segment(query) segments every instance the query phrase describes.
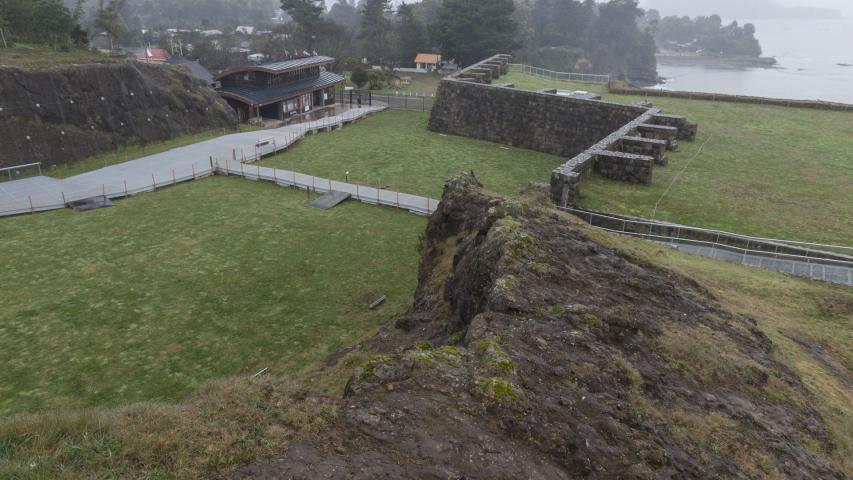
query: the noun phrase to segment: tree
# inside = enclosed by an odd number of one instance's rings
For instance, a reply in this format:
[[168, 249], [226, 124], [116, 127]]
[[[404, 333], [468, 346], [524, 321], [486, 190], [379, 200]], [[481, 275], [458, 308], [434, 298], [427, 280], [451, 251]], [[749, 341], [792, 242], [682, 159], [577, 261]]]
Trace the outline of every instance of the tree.
[[107, 34], [110, 44], [110, 49], [114, 50], [114, 43], [116, 39], [122, 32], [124, 27], [120, 13], [125, 4], [125, 0], [111, 0], [108, 6], [104, 8], [104, 2], [101, 0], [94, 22], [95, 27], [101, 30]]
[[387, 16], [391, 14], [390, 0], [366, 0], [364, 4], [364, 8], [361, 14], [361, 29], [359, 36], [363, 43], [363, 50], [366, 57], [370, 59], [375, 64], [384, 65], [391, 61], [389, 36], [391, 32], [391, 23]]
[[587, 50], [590, 54], [595, 70], [602, 73], [608, 73], [624, 79], [657, 80], [654, 38], [649, 30], [641, 31], [638, 27], [638, 19], [644, 15], [644, 11], [638, 7], [638, 0], [612, 0], [599, 6], [599, 14], [590, 31]]
[[443, 57], [447, 59], [454, 59], [462, 65], [469, 65], [498, 53], [512, 53], [521, 46], [516, 37], [518, 25], [513, 17], [514, 9], [513, 0], [444, 0], [439, 10], [432, 32], [433, 36], [440, 47]]
[[323, 0], [281, 0], [282, 8], [292, 19], [297, 26], [297, 39], [304, 43], [308, 43], [308, 48], [313, 50], [315, 41], [320, 25], [324, 22], [321, 16], [325, 9]]
[[332, 7], [327, 15], [327, 19], [353, 32], [358, 31], [359, 21], [359, 12], [352, 0], [338, 0]]
[[590, 2], [583, 2], [575, 0], [539, 0], [534, 6], [531, 14], [536, 43], [538, 47], [561, 46], [582, 47], [588, 27], [594, 15], [594, 4]]
[[425, 23], [419, 18], [413, 6], [409, 4], [403, 3], [398, 9], [397, 14], [399, 21], [397, 26], [399, 41], [398, 61], [402, 64], [411, 64], [418, 53], [430, 50], [429, 45], [429, 40]]
[[350, 81], [360, 88], [362, 88], [369, 80], [367, 72], [362, 65], [357, 65], [352, 71], [350, 77]]

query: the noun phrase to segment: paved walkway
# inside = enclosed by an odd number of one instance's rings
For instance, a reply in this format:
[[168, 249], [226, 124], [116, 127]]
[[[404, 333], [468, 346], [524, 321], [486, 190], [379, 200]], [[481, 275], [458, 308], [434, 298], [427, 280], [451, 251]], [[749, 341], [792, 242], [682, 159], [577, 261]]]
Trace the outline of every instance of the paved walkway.
[[385, 107], [352, 108], [340, 114], [301, 124], [289, 125], [275, 129], [231, 134], [127, 162], [103, 168], [61, 180], [42, 176], [8, 182], [0, 183], [0, 216], [4, 216], [63, 208], [67, 202], [100, 195], [116, 198], [214, 174], [216, 161], [221, 165], [227, 162], [239, 165], [234, 159], [250, 162], [268, 154], [285, 149], [308, 133], [337, 128], [370, 114], [380, 111]]

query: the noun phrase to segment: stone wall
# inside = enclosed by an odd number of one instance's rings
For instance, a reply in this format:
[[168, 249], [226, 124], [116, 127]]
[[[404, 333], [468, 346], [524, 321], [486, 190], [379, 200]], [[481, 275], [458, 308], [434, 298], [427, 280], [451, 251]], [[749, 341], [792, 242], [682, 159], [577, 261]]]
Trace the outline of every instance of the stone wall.
[[429, 130], [508, 145], [571, 158], [552, 172], [551, 189], [552, 201], [561, 206], [574, 205], [580, 200], [580, 183], [593, 171], [613, 180], [646, 184], [651, 183], [653, 165], [667, 165], [665, 150], [678, 149], [678, 140], [692, 140], [697, 135], [697, 126], [681, 116], [663, 114], [659, 109], [601, 101], [593, 99], [562, 96], [548, 90], [530, 91], [515, 89], [510, 86], [491, 84], [506, 72], [510, 56], [498, 55], [467, 68], [441, 82], [429, 122]]
[[134, 62], [66, 66], [43, 70], [27, 70], [9, 67], [0, 68], [0, 167], [41, 161], [44, 166], [69, 163], [132, 143], [162, 141], [173, 137], [212, 129], [233, 128], [237, 122], [231, 108], [214, 91], [183, 68], [166, 65], [147, 65]]
[[479, 81], [466, 81], [455, 78], [443, 80], [439, 86], [429, 123], [429, 129], [436, 132], [474, 138], [567, 157], [573, 157], [623, 125], [645, 112], [645, 108], [606, 102], [597, 102], [488, 84], [496, 79], [493, 69], [487, 75], [482, 68], [469, 68], [457, 74], [463, 77], [473, 73]]

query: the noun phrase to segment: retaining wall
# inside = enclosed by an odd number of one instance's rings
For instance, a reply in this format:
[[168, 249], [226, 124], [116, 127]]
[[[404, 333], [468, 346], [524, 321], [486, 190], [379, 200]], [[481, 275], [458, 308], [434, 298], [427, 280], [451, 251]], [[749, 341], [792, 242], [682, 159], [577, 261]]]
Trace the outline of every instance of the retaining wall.
[[620, 86], [611, 83], [608, 87], [609, 93], [614, 94], [632, 95], [650, 97], [665, 97], [698, 100], [743, 103], [804, 108], [838, 111], [848, 111], [853, 112], [853, 105], [841, 103], [818, 101], [784, 99], [748, 96], [707, 93], [701, 92], [677, 91], [643, 89]]
[[560, 206], [575, 205], [580, 198], [580, 183], [593, 171], [612, 179], [634, 183], [651, 184], [653, 164], [663, 165], [667, 163], [664, 151], [678, 148], [678, 140], [692, 140], [696, 136], [697, 126], [681, 116], [662, 114], [658, 109], [559, 95], [545, 91], [528, 91], [491, 83], [508, 71], [510, 56], [496, 55], [444, 79], [439, 86], [429, 123], [429, 130], [493, 142], [571, 158], [552, 172], [551, 189], [552, 200]]

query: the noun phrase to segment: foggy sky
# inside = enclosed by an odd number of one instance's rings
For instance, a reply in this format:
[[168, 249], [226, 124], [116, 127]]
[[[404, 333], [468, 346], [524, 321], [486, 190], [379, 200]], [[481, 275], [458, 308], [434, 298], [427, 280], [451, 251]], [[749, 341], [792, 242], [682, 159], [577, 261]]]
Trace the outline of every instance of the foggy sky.
[[664, 16], [671, 15], [687, 15], [691, 16], [702, 15], [719, 14], [725, 18], [730, 18], [738, 16], [742, 17], [744, 12], [759, 9], [767, 6], [802, 7], [820, 7], [841, 10], [846, 17], [853, 17], [853, 2], [849, 0], [640, 0], [641, 6], [645, 8], [658, 8]]

